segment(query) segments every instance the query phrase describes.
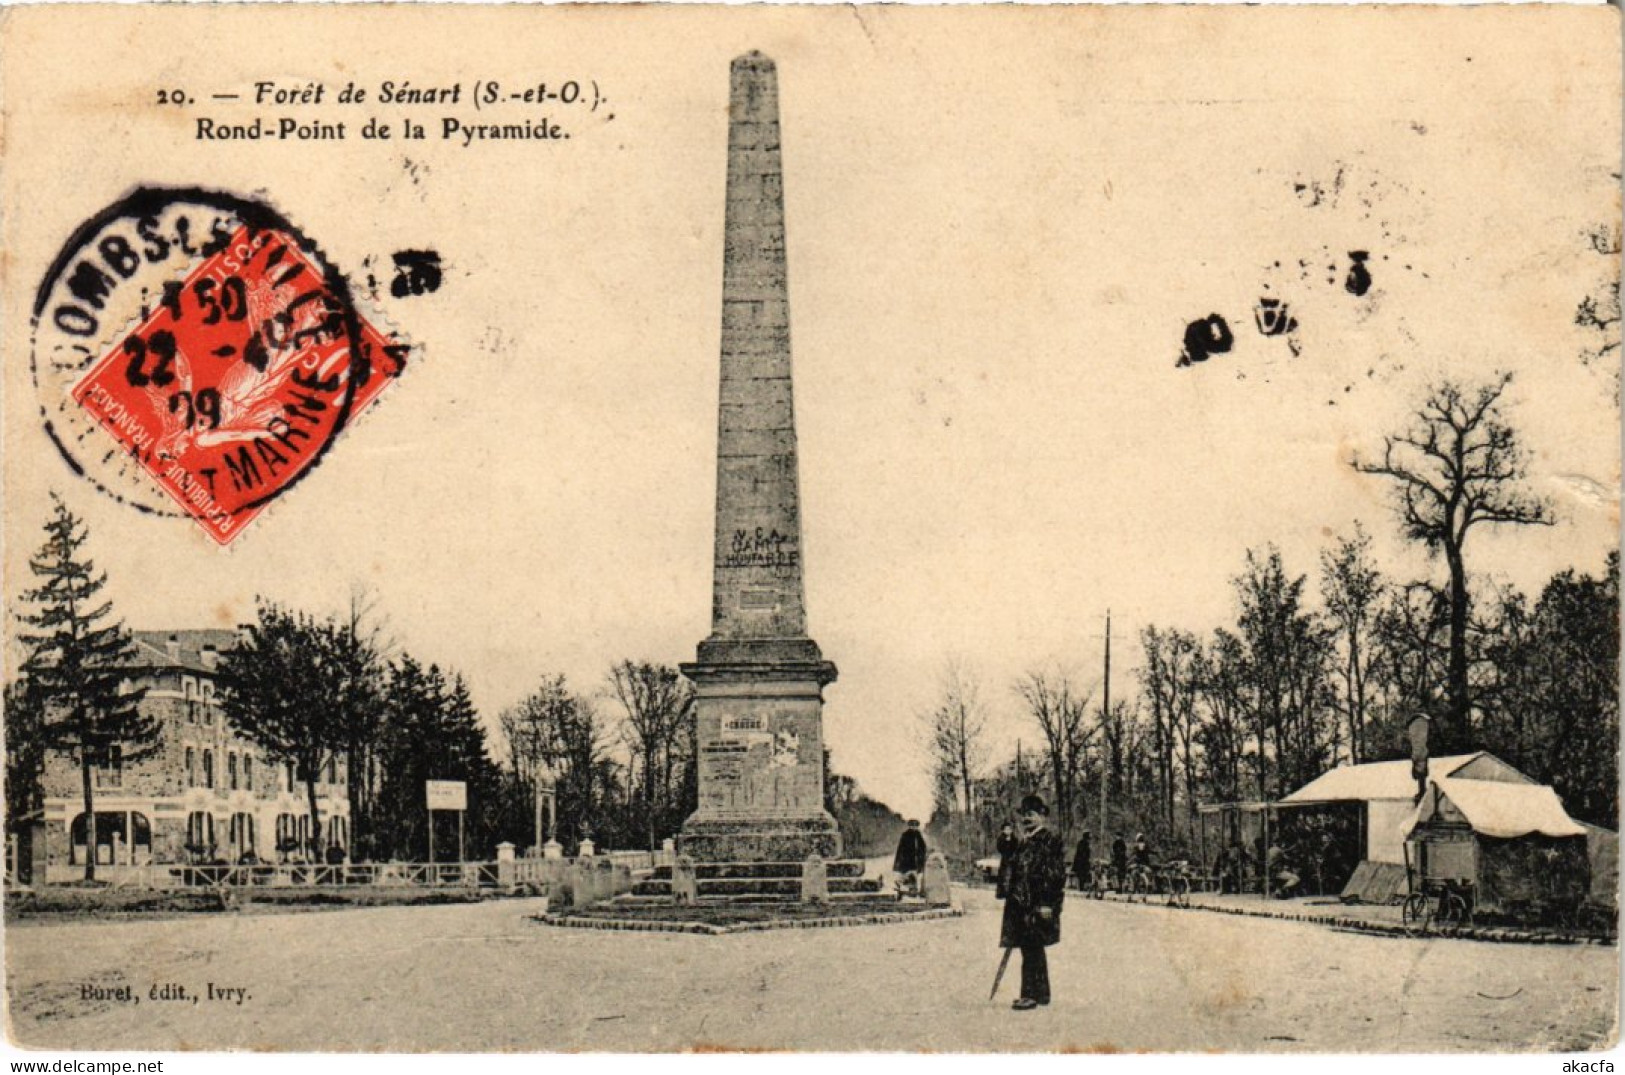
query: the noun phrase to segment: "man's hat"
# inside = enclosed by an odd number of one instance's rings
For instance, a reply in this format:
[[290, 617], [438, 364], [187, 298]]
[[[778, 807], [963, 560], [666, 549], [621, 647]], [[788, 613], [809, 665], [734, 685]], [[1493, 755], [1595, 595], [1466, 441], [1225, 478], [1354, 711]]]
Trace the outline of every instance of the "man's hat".
[[1049, 808], [1042, 798], [1035, 794], [1026, 794], [1019, 803], [1018, 813], [1034, 812], [1046, 816], [1050, 813]]

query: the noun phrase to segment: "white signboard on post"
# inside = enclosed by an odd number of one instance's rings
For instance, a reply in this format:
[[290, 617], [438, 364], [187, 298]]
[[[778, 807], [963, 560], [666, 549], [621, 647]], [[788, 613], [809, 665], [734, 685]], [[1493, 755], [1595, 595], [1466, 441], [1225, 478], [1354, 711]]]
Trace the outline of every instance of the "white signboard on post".
[[448, 810], [461, 811], [466, 810], [466, 785], [465, 781], [426, 780], [427, 804], [429, 810]]

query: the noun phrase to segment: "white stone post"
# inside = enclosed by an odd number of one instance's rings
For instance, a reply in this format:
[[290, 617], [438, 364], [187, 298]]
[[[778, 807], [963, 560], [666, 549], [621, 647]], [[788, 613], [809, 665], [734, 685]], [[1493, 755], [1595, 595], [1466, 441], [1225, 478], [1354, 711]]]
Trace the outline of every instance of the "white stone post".
[[801, 902], [821, 904], [828, 903], [830, 898], [826, 866], [821, 857], [815, 853], [809, 855], [803, 865], [801, 883]]
[[691, 905], [697, 901], [697, 881], [695, 865], [692, 859], [686, 855], [680, 855], [674, 861], [672, 875], [672, 890], [674, 901], [680, 905]]
[[511, 891], [516, 885], [516, 877], [517, 873], [515, 847], [513, 843], [504, 841], [497, 845], [497, 878], [499, 887]]
[[945, 857], [941, 851], [931, 853], [928, 857], [923, 875], [922, 886], [922, 893], [925, 903], [934, 906], [949, 906], [952, 901], [949, 874]]

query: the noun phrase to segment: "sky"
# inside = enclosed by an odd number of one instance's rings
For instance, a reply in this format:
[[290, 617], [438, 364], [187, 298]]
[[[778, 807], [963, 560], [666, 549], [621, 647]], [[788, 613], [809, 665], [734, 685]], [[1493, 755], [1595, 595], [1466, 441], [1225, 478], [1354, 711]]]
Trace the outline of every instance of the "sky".
[[[1320, 550], [1363, 520], [1384, 568], [1402, 578], [1440, 571], [1399, 540], [1382, 481], [1353, 471], [1439, 377], [1475, 382], [1514, 371], [1505, 410], [1529, 449], [1529, 486], [1557, 509], [1555, 528], [1472, 534], [1471, 567], [1531, 593], [1566, 566], [1596, 573], [1618, 541], [1619, 426], [1614, 373], [1580, 361], [1595, 339], [1573, 323], [1576, 306], [1619, 270], [1588, 236], [1619, 227], [1619, 67], [1596, 11], [963, 10], [779, 10], [538, 13], [534, 35], [480, 10], [458, 10], [454, 50], [441, 12], [414, 10], [310, 41], [292, 17], [218, 9], [187, 25], [218, 44], [184, 65], [194, 95], [253, 90], [254, 81], [436, 85], [592, 81], [609, 103], [594, 114], [560, 112], [573, 137], [556, 143], [198, 143], [192, 121], [221, 104], [169, 111], [151, 104], [151, 55], [180, 56], [162, 9], [104, 12], [93, 28], [45, 18], [13, 28], [8, 59], [58, 54], [75, 37], [103, 58], [93, 85], [30, 62], [5, 65], [9, 151], [0, 189], [4, 226], [5, 599], [13, 610], [54, 489], [87, 521], [118, 612], [135, 628], [230, 626], [251, 619], [258, 595], [324, 613], [364, 586], [402, 649], [463, 674], [488, 721], [554, 672], [603, 702], [615, 660], [688, 661], [709, 626], [728, 61], [754, 47], [778, 61], [809, 630], [841, 673], [826, 691], [826, 733], [836, 768], [908, 816], [930, 810], [919, 723], [950, 657], [974, 672], [989, 708], [995, 760], [1034, 738], [1011, 688], [1024, 671], [1055, 666], [1098, 688], [1106, 609], [1113, 611], [1114, 697], [1132, 692], [1137, 632], [1151, 623], [1205, 632], [1234, 619], [1230, 583], [1249, 549], [1276, 542], [1291, 572], [1315, 574]], [[138, 183], [204, 185], [264, 200], [302, 227], [363, 295], [364, 313], [412, 341], [408, 372], [339, 438], [322, 464], [223, 550], [189, 521], [132, 512], [70, 471], [43, 433], [27, 323], [34, 287], [76, 226]], [[399, 299], [388, 292], [392, 252], [433, 248], [447, 269], [437, 292]], [[1232, 330], [1231, 351], [1178, 367], [1187, 324], [1218, 314]], [[1254, 325], [1263, 298], [1287, 301], [1298, 328], [1272, 338]], [[379, 104], [352, 112], [263, 109], [324, 120], [408, 111]], [[1358, 250], [1372, 279], [1362, 295], [1346, 286]], [[492, 121], [465, 104], [424, 110], [477, 122]]]

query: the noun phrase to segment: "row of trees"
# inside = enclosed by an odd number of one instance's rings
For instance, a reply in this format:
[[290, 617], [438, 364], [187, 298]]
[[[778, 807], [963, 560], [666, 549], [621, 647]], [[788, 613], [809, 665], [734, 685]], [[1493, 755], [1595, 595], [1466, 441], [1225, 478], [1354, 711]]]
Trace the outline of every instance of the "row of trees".
[[[364, 594], [355, 594], [345, 614], [324, 618], [262, 600], [255, 621], [222, 659], [218, 677], [225, 720], [262, 749], [267, 761], [294, 773], [312, 818], [310, 849], [322, 849], [327, 824], [319, 788], [324, 774], [346, 773], [352, 857], [361, 860], [418, 859], [429, 853], [431, 824], [437, 826], [433, 845], [444, 858], [458, 846], [455, 815], [429, 813], [424, 790], [427, 780], [459, 780], [467, 784], [466, 847], [470, 855], [487, 856], [502, 839], [534, 847], [553, 835], [569, 847], [590, 834], [605, 846], [657, 848], [697, 806], [697, 751], [693, 687], [670, 665], [624, 660], [612, 666], [597, 694], [574, 692], [561, 675], [544, 676], [534, 692], [501, 714], [493, 729], [481, 720], [463, 677], [399, 651]], [[46, 541], [30, 563], [39, 585], [25, 593], [26, 655], [19, 678], [5, 687], [8, 818], [16, 822], [42, 806], [41, 778], [48, 753], [66, 753], [80, 769], [85, 812], [94, 833], [96, 766], [141, 761], [160, 746], [161, 726], [142, 706], [132, 639], [100, 594], [106, 580], [85, 553], [86, 528], [55, 498]], [[829, 767], [826, 753], [826, 802], [858, 845], [892, 839], [901, 821]], [[539, 829], [538, 795], [546, 787], [554, 798], [551, 832]], [[88, 855], [85, 875], [94, 878], [95, 855]]]
[[[517, 797], [532, 804], [542, 787], [553, 788], [557, 839], [569, 845], [588, 835], [621, 847], [657, 847], [665, 837], [673, 835], [697, 804], [697, 756], [692, 688], [671, 666], [623, 660], [609, 670], [606, 695], [618, 709], [618, 719], [606, 718], [597, 699], [571, 690], [562, 675], [550, 676], [517, 705], [501, 713], [499, 721]], [[519, 828], [538, 840], [533, 819]]]
[[975, 683], [954, 666], [924, 724], [932, 755], [939, 832], [958, 832], [969, 850], [982, 851], [1019, 793], [1046, 787], [1063, 825], [1077, 829], [1097, 796], [1106, 806], [1103, 828], [1146, 831], [1165, 845], [1191, 843], [1198, 803], [1278, 798], [1337, 764], [1404, 757], [1403, 729], [1416, 714], [1430, 717], [1432, 754], [1488, 750], [1557, 790], [1574, 816], [1615, 828], [1618, 808], [1618, 553], [1594, 577], [1571, 569], [1558, 573], [1532, 598], [1469, 573], [1468, 538], [1486, 525], [1552, 525], [1552, 507], [1525, 487], [1526, 456], [1501, 404], [1509, 376], [1473, 388], [1446, 382], [1430, 389], [1405, 431], [1385, 438], [1380, 458], [1355, 462], [1357, 469], [1390, 481], [1400, 531], [1444, 565], [1443, 579], [1393, 579], [1374, 560], [1371, 537], [1359, 524], [1322, 550], [1317, 577], [1292, 571], [1272, 544], [1249, 551], [1232, 580], [1235, 621], [1205, 633], [1182, 626], [1149, 625], [1140, 630], [1136, 692], [1126, 700], [1098, 702], [1068, 674], [1029, 672], [1012, 688], [1040, 750], [990, 770], [986, 764], [986, 717]]

